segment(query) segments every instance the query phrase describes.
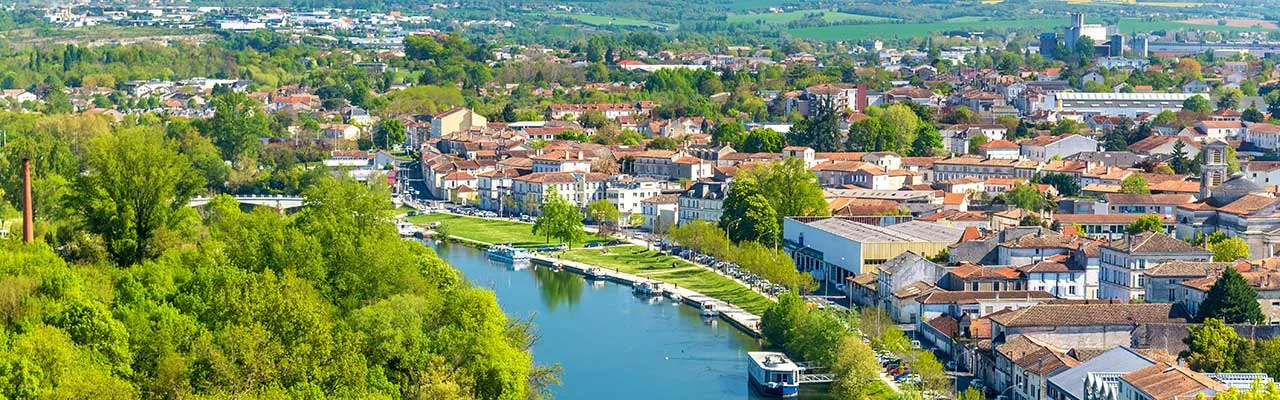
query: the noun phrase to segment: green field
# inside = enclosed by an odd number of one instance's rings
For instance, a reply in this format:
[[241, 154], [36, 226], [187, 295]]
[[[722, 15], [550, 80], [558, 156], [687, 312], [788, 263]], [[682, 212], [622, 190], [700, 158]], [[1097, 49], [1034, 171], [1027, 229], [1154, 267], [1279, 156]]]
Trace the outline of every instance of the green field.
[[634, 27], [659, 28], [671, 28], [671, 25], [631, 18], [572, 13], [554, 13], [550, 16], [565, 18], [572, 18], [584, 24], [595, 26], [611, 26]]
[[[656, 251], [646, 250], [639, 246], [620, 246], [604, 249], [576, 249], [563, 252], [562, 258], [659, 280], [698, 292], [730, 303], [760, 316], [772, 304], [771, 300], [712, 270], [694, 265], [682, 259], [664, 255]], [[672, 268], [672, 262], [676, 262], [676, 267]]]
[[[805, 18], [808, 15], [819, 12], [818, 10], [794, 11], [793, 12], [731, 15], [727, 19], [728, 22], [743, 22], [754, 23], [757, 21], [762, 21], [767, 24], [785, 24], [789, 22]], [[821, 11], [823, 20], [830, 22], [853, 21], [880, 22], [889, 22], [894, 20], [891, 18], [854, 14], [830, 11]]]
[[[874, 37], [892, 38], [924, 36], [928, 34], [949, 31], [986, 31], [1020, 29], [1037, 29], [1043, 31], [1055, 30], [1067, 25], [1069, 21], [1065, 18], [1026, 19], [1004, 20], [985, 20], [974, 17], [958, 17], [943, 22], [921, 23], [888, 23], [818, 27], [789, 30], [790, 34], [801, 38], [823, 40], [856, 40]], [[1185, 28], [1190, 29], [1209, 29], [1224, 32], [1245, 32], [1272, 31], [1264, 28], [1197, 25], [1172, 21], [1147, 21], [1136, 18], [1125, 18], [1120, 21], [1119, 28], [1123, 31], [1144, 31]]]
[[[532, 224], [487, 219], [443, 213], [425, 214], [406, 218], [409, 222], [420, 225], [428, 225], [433, 222], [439, 222], [446, 227], [450, 235], [489, 244], [512, 244], [518, 247], [530, 248], [548, 244], [544, 236], [536, 235], [532, 232]], [[589, 233], [586, 241], [610, 240], [608, 238]], [[585, 242], [573, 243], [573, 247], [582, 246]], [[549, 243], [556, 244], [557, 240], [553, 238]]]

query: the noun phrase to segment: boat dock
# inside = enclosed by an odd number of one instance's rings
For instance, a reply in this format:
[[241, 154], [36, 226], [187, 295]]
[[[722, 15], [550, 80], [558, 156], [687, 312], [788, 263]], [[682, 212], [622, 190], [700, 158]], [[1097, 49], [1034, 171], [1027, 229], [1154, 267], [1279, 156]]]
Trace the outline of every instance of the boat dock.
[[[708, 303], [714, 304], [719, 318], [733, 325], [745, 333], [755, 338], [761, 338], [759, 325], [761, 317], [725, 302], [692, 290], [676, 287], [668, 284], [664, 286], [664, 293], [677, 295], [683, 303], [701, 309], [703, 304]], [[587, 276], [587, 269], [597, 268], [598, 278], [630, 286], [640, 282], [661, 282], [661, 281], [599, 267], [592, 265], [540, 255], [532, 257], [531, 261], [534, 265], [548, 267], [558, 264], [568, 271]]]

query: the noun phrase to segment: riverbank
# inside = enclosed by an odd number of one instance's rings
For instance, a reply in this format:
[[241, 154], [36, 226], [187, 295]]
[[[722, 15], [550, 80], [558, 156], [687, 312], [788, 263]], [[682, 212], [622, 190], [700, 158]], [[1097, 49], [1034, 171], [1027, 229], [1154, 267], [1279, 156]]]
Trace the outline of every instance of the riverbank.
[[[692, 297], [700, 300], [713, 299], [725, 303], [724, 309], [733, 311], [727, 320], [755, 338], [759, 336], [758, 324], [761, 315], [775, 301], [730, 278], [705, 267], [634, 245], [593, 248], [577, 248], [557, 253], [556, 257], [539, 256], [550, 263], [561, 262], [566, 266], [576, 264], [601, 268], [624, 277], [618, 280], [630, 283], [638, 280], [663, 282], [682, 290], [682, 297]], [[422, 225], [440, 222], [447, 225], [449, 239], [471, 247], [484, 248], [494, 244], [512, 243], [520, 247], [535, 248], [546, 244], [533, 234], [531, 224], [495, 219], [473, 217], [442, 213], [408, 217], [409, 222]], [[590, 234], [588, 241], [605, 241], [611, 238]]]

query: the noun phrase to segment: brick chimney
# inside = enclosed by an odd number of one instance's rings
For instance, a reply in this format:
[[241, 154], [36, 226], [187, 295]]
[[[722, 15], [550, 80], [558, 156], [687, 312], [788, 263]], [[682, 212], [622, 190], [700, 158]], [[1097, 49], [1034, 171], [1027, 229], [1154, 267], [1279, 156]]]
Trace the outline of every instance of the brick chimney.
[[23, 239], [25, 243], [32, 243], [34, 240], [33, 227], [33, 215], [31, 185], [31, 167], [29, 158], [24, 158], [22, 162], [23, 198]]

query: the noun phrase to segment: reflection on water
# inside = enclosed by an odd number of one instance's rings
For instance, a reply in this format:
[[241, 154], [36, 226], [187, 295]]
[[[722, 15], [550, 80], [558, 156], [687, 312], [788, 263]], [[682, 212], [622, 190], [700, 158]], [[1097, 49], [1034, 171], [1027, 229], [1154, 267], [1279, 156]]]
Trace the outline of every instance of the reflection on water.
[[[546, 268], [514, 269], [511, 265], [488, 260], [483, 251], [452, 244], [433, 245], [441, 258], [460, 270], [473, 284], [493, 289], [503, 310], [513, 318], [532, 318], [540, 335], [533, 347], [534, 360], [541, 365], [560, 364], [563, 368], [562, 385], [553, 389], [555, 399], [650, 400], [654, 399], [741, 400], [759, 400], [764, 399], [749, 390], [745, 373], [747, 352], [759, 349], [757, 342], [730, 325], [716, 319], [704, 319], [694, 307], [677, 305], [665, 298], [643, 298], [633, 295], [630, 287], [610, 282], [591, 281], [571, 272], [555, 272]], [[801, 390], [800, 400], [822, 399], [819, 391], [806, 385]]]
[[536, 280], [541, 290], [541, 297], [547, 309], [553, 311], [561, 304], [572, 306], [578, 302], [582, 296], [585, 280], [582, 276], [567, 272], [556, 272], [546, 267], [534, 267], [529, 269]]

